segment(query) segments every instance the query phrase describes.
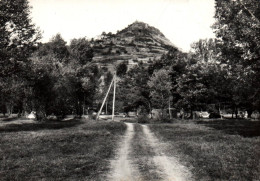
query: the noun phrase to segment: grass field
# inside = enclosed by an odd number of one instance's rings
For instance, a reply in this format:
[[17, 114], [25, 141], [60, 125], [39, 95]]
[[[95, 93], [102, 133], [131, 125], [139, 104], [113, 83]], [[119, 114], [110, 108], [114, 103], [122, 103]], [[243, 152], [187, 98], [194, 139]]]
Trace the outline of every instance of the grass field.
[[114, 158], [118, 140], [121, 138], [125, 131], [126, 127], [123, 123], [109, 122], [100, 122], [76, 120], [65, 122], [56, 122], [17, 124], [11, 124], [0, 127], [0, 180], [102, 180], [109, 170], [109, 162], [111, 158]]
[[171, 147], [168, 151], [171, 155], [176, 155], [183, 164], [190, 168], [195, 180], [234, 180], [238, 181], [253, 180], [260, 180], [260, 122], [253, 122], [245, 120], [217, 120], [215, 121], [181, 122], [170, 124], [150, 124], [149, 127], [154, 133], [164, 141], [170, 143]]

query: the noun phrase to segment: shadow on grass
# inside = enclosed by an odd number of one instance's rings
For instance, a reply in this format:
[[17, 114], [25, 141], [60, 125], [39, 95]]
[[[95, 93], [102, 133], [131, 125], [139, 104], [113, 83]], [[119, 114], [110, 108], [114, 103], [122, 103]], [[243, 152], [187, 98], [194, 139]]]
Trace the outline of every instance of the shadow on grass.
[[83, 123], [82, 121], [78, 120], [72, 120], [70, 121], [63, 122], [59, 121], [39, 122], [33, 123], [15, 124], [10, 124], [3, 127], [0, 127], [0, 132], [10, 132], [27, 131], [34, 131], [46, 129], [59, 129], [72, 127]]
[[225, 119], [223, 120], [202, 121], [197, 121], [198, 124], [200, 124], [219, 130], [221, 130], [228, 134], [233, 135], [240, 135], [244, 137], [255, 137], [260, 136], [260, 122], [258, 121], [253, 121], [241, 119]]
[[14, 121], [20, 118], [14, 117], [4, 117], [0, 120], [6, 122], [8, 122]]

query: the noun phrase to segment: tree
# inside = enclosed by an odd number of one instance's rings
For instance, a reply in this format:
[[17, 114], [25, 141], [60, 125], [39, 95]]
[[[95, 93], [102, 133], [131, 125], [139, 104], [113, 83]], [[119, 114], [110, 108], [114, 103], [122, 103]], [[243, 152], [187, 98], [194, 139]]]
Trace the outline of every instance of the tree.
[[127, 68], [127, 63], [125, 62], [123, 62], [119, 64], [116, 69], [117, 73], [117, 76], [121, 77], [122, 76], [126, 74], [128, 67]]
[[[4, 100], [7, 104], [13, 107], [14, 103], [21, 102], [24, 94], [22, 93], [28, 83], [27, 81], [30, 64], [29, 58], [38, 43], [38, 41], [41, 37], [39, 32], [31, 21], [30, 16], [30, 9], [29, 4], [27, 0], [15, 0], [11, 1], [5, 0], [1, 0], [0, 3], [0, 81], [1, 97], [7, 98], [8, 94], [9, 98]], [[5, 88], [1, 87], [1, 85], [5, 85]], [[9, 94], [10, 90], [13, 94]], [[17, 89], [12, 89], [15, 87]]]
[[60, 34], [59, 33], [52, 37], [51, 41], [45, 44], [49, 53], [53, 54], [54, 57], [60, 62], [64, 62], [66, 63], [69, 56], [70, 55], [68, 49], [66, 45], [66, 41], [64, 41], [64, 40]]
[[151, 93], [152, 100], [154, 107], [160, 108], [163, 114], [165, 108], [168, 107], [170, 101], [171, 91], [172, 87], [169, 73], [170, 73], [169, 71], [164, 69], [160, 69], [160, 70], [154, 72], [147, 84], [151, 90], [150, 95]]
[[260, 79], [259, 81], [260, 73], [260, 54], [259, 50], [260, 46], [259, 44], [260, 40], [260, 2], [257, 0], [247, 0], [249, 1], [241, 0], [236, 1], [228, 0], [226, 1], [216, 0], [216, 12], [215, 17], [217, 20], [213, 27], [215, 31], [216, 36], [218, 39], [218, 45], [221, 50], [221, 59], [224, 64], [228, 65], [229, 71], [232, 75], [234, 83], [234, 85], [239, 85], [240, 89], [236, 86], [239, 90], [241, 97], [238, 94], [239, 100], [244, 100], [244, 96], [246, 101], [244, 103], [248, 109], [249, 114], [253, 110], [251, 109], [256, 109], [260, 110], [260, 98], [259, 94], [260, 90]]
[[87, 63], [92, 61], [93, 55], [93, 50], [90, 45], [90, 42], [85, 38], [81, 38], [77, 39], [72, 39], [69, 47], [70, 51], [70, 53], [71, 57], [76, 59], [78, 61], [83, 65]]
[[[86, 105], [92, 105], [96, 95], [99, 83], [100, 72], [98, 67], [88, 62], [79, 61], [86, 54], [77, 54], [77, 57], [69, 55], [63, 58], [57, 53], [67, 49], [61, 38], [59, 38], [58, 44], [55, 37], [55, 43], [52, 41], [42, 45], [39, 48], [32, 57], [32, 77], [34, 101], [34, 105], [32, 109], [36, 110], [38, 120], [39, 119], [45, 119], [47, 115], [54, 114], [63, 117], [67, 114], [74, 114], [81, 115], [84, 111]], [[77, 46], [74, 46], [74, 52], [80, 52], [76, 50]]]
[[216, 45], [216, 41], [218, 40], [214, 39], [210, 38], [211, 39], [201, 39], [197, 42], [194, 42], [191, 46], [192, 49], [190, 50], [193, 52], [191, 52], [194, 57], [196, 60], [201, 62], [202, 63], [213, 63], [218, 61], [218, 57], [217, 56], [219, 51], [218, 50], [217, 46]]
[[108, 71], [105, 76], [104, 79], [105, 86], [108, 87], [110, 84], [113, 78], [113, 74], [109, 71]]
[[138, 65], [129, 70], [123, 77], [119, 80], [117, 88], [117, 101], [122, 102], [122, 106], [123, 111], [127, 112], [132, 111], [136, 111], [139, 107], [143, 106], [147, 111], [147, 112], [151, 112], [152, 108], [150, 97], [149, 88], [147, 84], [147, 83], [149, 79], [149, 75], [148, 71], [144, 66]]
[[29, 4], [27, 0], [13, 0], [15, 1], [2, 0], [0, 3], [0, 58], [0, 72], [1, 76], [7, 76], [17, 72], [20, 70], [33, 50], [34, 46], [38, 44], [37, 43], [40, 38], [40, 34], [39, 32], [32, 23], [30, 17], [30, 9]]

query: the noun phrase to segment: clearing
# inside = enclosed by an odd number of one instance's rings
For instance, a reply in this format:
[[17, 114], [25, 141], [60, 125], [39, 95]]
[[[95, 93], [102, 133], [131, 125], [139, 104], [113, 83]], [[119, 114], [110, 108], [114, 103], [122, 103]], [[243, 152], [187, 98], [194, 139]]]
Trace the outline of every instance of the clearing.
[[144, 124], [103, 121], [71, 120], [63, 122], [54, 121], [46, 122], [34, 122], [26, 120], [11, 119], [6, 122], [0, 120], [0, 180], [119, 180], [125, 181], [136, 180], [173, 180], [177, 181], [188, 180], [236, 180], [240, 181], [249, 180], [260, 180], [260, 122], [244, 120], [221, 120], [199, 121], [188, 121], [180, 120], [170, 124]]
[[63, 122], [55, 122], [33, 123], [22, 120], [23, 124], [16, 124], [17, 120], [12, 120], [14, 124], [1, 124], [0, 129], [0, 180], [103, 180], [104, 176], [110, 171], [110, 160], [114, 159], [116, 146], [118, 142], [124, 134], [126, 127], [124, 123], [114, 122], [99, 122], [78, 120], [74, 120]]

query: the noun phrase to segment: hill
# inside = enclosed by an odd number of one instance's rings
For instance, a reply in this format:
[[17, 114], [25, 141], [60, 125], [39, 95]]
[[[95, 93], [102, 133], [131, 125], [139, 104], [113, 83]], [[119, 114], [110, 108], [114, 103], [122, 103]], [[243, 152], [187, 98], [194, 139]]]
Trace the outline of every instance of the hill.
[[102, 33], [98, 39], [91, 41], [92, 46], [94, 53], [93, 62], [105, 65], [110, 65], [112, 66], [120, 63], [124, 61], [128, 63], [129, 66], [137, 64], [138, 62], [142, 62], [148, 64], [158, 59], [164, 54], [168, 52], [171, 48], [177, 49], [159, 30], [145, 23], [136, 21], [124, 29], [119, 31], [115, 34], [109, 33]]

